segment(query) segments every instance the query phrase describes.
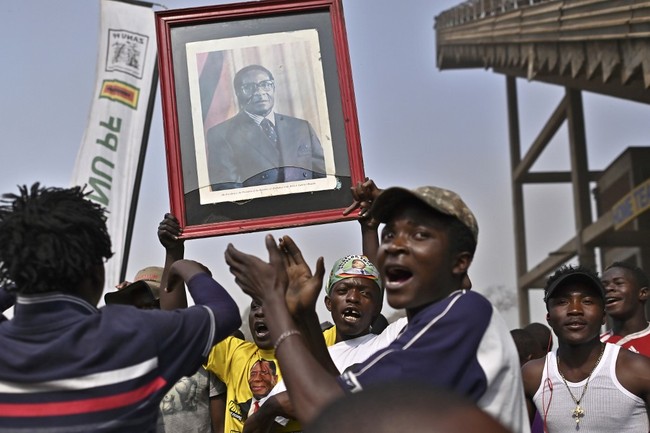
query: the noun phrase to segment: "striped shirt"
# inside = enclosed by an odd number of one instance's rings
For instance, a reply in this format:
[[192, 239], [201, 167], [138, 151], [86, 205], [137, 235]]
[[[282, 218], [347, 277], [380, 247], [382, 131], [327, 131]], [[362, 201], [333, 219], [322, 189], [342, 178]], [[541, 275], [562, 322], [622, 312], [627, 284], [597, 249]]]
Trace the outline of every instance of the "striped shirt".
[[514, 432], [525, 433], [530, 431], [523, 390], [523, 386], [517, 351], [505, 322], [489, 301], [477, 292], [460, 290], [452, 293], [447, 297], [424, 308], [410, 319], [406, 328], [388, 347], [375, 353], [364, 362], [348, 370], [340, 376], [339, 381], [348, 392], [360, 391], [372, 385], [397, 381], [429, 384], [433, 387], [451, 390], [472, 400], [481, 408]]
[[[98, 309], [78, 297], [60, 293], [18, 296], [13, 320], [0, 323], [0, 432], [58, 433], [69, 432], [154, 432], [160, 400], [179, 378], [195, 373], [214, 343], [235, 330], [240, 324], [239, 313], [230, 296], [213, 280], [204, 273], [194, 277], [188, 285], [192, 294], [218, 293], [210, 303], [176, 311], [140, 310], [130, 306], [111, 305]], [[220, 310], [224, 307], [230, 310], [234, 307], [234, 312]]]

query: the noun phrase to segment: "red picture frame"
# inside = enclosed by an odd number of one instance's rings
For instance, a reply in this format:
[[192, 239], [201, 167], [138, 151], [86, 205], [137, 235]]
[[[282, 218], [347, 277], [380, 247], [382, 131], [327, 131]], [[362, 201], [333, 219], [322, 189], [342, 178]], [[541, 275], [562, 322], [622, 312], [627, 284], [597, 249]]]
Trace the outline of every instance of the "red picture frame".
[[[184, 238], [195, 238], [334, 222], [355, 218], [341, 213], [352, 202], [350, 187], [365, 178], [348, 48], [341, 0], [270, 0], [264, 1], [161, 11], [155, 13], [169, 191], [171, 210], [181, 223]], [[258, 143], [238, 141], [222, 132], [234, 130], [235, 118], [249, 119], [242, 110], [254, 99], [242, 96], [243, 86], [236, 87], [233, 83], [236, 73], [251, 65], [262, 65], [269, 74], [271, 100], [281, 145], [282, 163], [269, 169], [268, 173], [282, 173], [280, 178], [253, 176], [245, 172], [244, 163]], [[311, 134], [311, 144], [299, 144], [304, 137], [296, 138], [283, 128], [285, 118], [292, 118]], [[310, 164], [319, 165], [318, 170], [288, 160], [293, 153], [308, 154], [311, 145]], [[254, 92], [263, 94], [258, 83]]]

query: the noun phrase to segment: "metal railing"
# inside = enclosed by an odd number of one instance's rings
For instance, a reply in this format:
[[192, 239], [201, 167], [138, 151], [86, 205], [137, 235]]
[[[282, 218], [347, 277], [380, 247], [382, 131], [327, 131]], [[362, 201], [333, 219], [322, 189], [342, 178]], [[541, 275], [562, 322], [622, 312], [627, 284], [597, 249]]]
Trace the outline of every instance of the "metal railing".
[[495, 16], [507, 12], [536, 4], [553, 2], [559, 0], [469, 0], [459, 4], [459, 5], [445, 11], [436, 17], [435, 28], [445, 28], [459, 25], [485, 18]]

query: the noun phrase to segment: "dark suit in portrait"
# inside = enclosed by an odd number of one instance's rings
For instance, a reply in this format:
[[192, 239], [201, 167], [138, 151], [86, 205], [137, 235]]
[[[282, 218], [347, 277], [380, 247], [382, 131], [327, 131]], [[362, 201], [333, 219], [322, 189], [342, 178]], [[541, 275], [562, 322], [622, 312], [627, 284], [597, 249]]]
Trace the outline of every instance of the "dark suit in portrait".
[[326, 173], [322, 147], [319, 140], [310, 124], [305, 120], [275, 113], [275, 128], [277, 132], [277, 144], [272, 142], [260, 126], [244, 111], [210, 129], [207, 135], [209, 177], [213, 189], [226, 189], [311, 179], [324, 177]]
[[312, 179], [325, 177], [325, 166], [322, 145], [308, 121], [273, 112], [275, 93], [275, 81], [271, 71], [259, 65], [249, 65], [239, 70], [235, 75], [233, 85], [241, 111], [233, 117], [209, 129], [206, 135], [207, 144], [209, 180], [213, 190], [219, 190]]

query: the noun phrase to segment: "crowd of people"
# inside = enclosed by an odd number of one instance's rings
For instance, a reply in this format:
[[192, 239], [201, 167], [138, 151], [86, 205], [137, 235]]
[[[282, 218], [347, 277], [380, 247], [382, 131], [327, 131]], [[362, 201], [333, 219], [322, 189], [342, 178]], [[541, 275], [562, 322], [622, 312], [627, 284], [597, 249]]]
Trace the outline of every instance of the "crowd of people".
[[[165, 251], [164, 267], [148, 267], [104, 297], [106, 305], [97, 309], [104, 287], [104, 261], [112, 256], [104, 208], [90, 201], [84, 188], [21, 187], [17, 194], [5, 194], [0, 205], [0, 308], [15, 307], [12, 320], [0, 319], [0, 432], [391, 432], [400, 431], [525, 433], [530, 432], [649, 432], [648, 409], [650, 398], [650, 327], [645, 314], [649, 280], [641, 269], [624, 261], [610, 264], [601, 275], [581, 266], [563, 266], [549, 277], [543, 292], [548, 326], [537, 322], [511, 331], [493, 305], [473, 288], [468, 275], [478, 240], [478, 221], [459, 194], [436, 186], [379, 189], [368, 179], [352, 188], [353, 203], [345, 213], [358, 212], [362, 235], [361, 253], [351, 244], [350, 254], [335, 261], [327, 275], [323, 257], [310, 267], [292, 238], [265, 236], [268, 258], [262, 259], [229, 245], [224, 256], [236, 283], [251, 299], [248, 321], [252, 342], [242, 337], [239, 307], [204, 264], [185, 258], [181, 227], [174, 215], [166, 214], [158, 227], [158, 238]], [[315, 308], [322, 291], [332, 325], [324, 327]], [[385, 324], [381, 312], [384, 299], [404, 316]], [[195, 303], [188, 308], [187, 293]]]

